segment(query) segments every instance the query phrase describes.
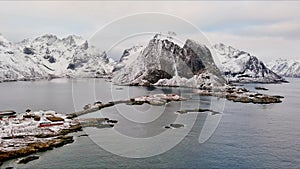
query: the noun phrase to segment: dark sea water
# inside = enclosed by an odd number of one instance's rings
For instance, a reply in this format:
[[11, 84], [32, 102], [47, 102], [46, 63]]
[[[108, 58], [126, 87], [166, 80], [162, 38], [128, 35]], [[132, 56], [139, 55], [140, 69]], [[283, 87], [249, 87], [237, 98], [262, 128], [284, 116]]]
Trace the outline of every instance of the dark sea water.
[[[35, 110], [44, 109], [51, 109], [62, 112], [71, 112], [81, 109], [85, 104], [100, 100], [104, 102], [157, 93], [178, 93], [190, 99], [186, 102], [172, 102], [164, 107], [154, 107], [147, 105], [136, 106], [120, 105], [116, 107], [112, 107], [86, 115], [84, 117], [107, 117], [119, 120], [115, 127], [102, 129], [87, 128], [83, 131], [74, 134], [75, 142], [66, 146], [39, 154], [41, 158], [24, 165], [15, 164], [15, 160], [7, 162], [4, 166], [13, 166], [17, 168], [300, 168], [300, 111], [300, 79], [288, 79], [291, 83], [281, 84], [247, 84], [246, 87], [253, 90], [255, 86], [264, 86], [270, 90], [261, 92], [285, 96], [283, 103], [266, 105], [236, 103], [209, 97], [200, 97], [192, 94], [194, 90], [181, 88], [154, 88], [115, 86], [102, 79], [84, 79], [78, 80], [56, 79], [50, 81], [0, 83], [0, 109], [12, 109], [21, 112], [28, 108]], [[224, 112], [217, 129], [209, 139], [203, 143], [199, 143], [199, 136], [205, 132], [204, 128], [208, 118], [215, 117], [204, 114], [195, 114], [179, 115], [174, 113], [175, 110], [194, 107], [209, 108]], [[122, 133], [130, 138], [145, 139], [169, 132], [169, 134], [157, 141], [148, 142], [146, 146], [128, 139], [119, 139], [113, 132]], [[166, 130], [164, 126], [174, 122], [184, 124], [184, 128]], [[157, 155], [145, 157], [148, 153], [163, 151]], [[90, 137], [77, 137], [87, 132]], [[218, 120], [212, 121], [217, 124]], [[146, 147], [151, 144], [152, 148]]]

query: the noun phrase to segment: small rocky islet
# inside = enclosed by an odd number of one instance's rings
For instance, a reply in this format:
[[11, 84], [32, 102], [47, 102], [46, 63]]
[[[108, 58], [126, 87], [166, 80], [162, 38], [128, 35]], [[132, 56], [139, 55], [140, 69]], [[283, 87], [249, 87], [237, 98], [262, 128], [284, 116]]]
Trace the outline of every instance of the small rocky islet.
[[225, 98], [230, 101], [237, 102], [246, 103], [263, 104], [280, 103], [283, 101], [280, 99], [284, 98], [283, 96], [275, 95], [262, 94], [257, 92], [251, 91], [245, 88], [233, 86], [226, 86], [224, 87], [217, 88], [210, 90], [199, 90], [196, 92], [200, 95], [207, 96], [213, 96], [221, 98]]

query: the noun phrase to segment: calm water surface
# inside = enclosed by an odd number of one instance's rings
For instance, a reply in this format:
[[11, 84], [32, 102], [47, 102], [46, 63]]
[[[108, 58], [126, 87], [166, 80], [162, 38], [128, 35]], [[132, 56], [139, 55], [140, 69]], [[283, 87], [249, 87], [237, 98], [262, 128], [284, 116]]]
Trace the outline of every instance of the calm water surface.
[[[147, 158], [128, 158], [116, 155], [107, 151], [95, 144], [92, 136], [103, 137], [103, 141], [108, 141], [115, 139], [110, 137], [111, 130], [115, 130], [131, 137], [144, 138], [156, 135], [166, 130], [162, 127], [175, 121], [178, 116], [172, 112], [180, 108], [205, 107], [212, 108], [212, 98], [194, 96], [192, 89], [172, 88], [154, 88], [114, 86], [102, 79], [84, 79], [78, 80], [57, 79], [50, 81], [0, 83], [0, 109], [11, 109], [21, 112], [28, 108], [35, 110], [46, 109], [51, 109], [63, 112], [71, 112], [81, 109], [85, 104], [100, 100], [104, 102], [155, 93], [177, 93], [191, 99], [186, 103], [171, 103], [162, 110], [147, 105], [135, 106], [133, 112], [125, 105], [104, 109], [100, 111], [86, 115], [86, 117], [109, 117], [120, 121], [113, 129], [92, 129], [74, 134], [75, 143], [40, 154], [40, 158], [25, 165], [18, 165], [11, 161], [4, 165], [19, 168], [119, 168], [247, 168], [300, 168], [300, 117], [299, 113], [300, 107], [300, 79], [289, 79], [290, 83], [284, 84], [270, 84], [262, 86], [269, 88], [269, 91], [261, 91], [270, 94], [276, 94], [285, 96], [284, 102], [279, 104], [261, 105], [237, 103], [226, 101], [223, 116], [217, 129], [210, 139], [200, 145], [198, 140], [206, 115], [198, 114], [195, 121], [191, 120], [186, 123], [184, 129], [172, 129], [179, 133], [190, 127], [192, 129], [177, 146], [162, 154]], [[123, 152], [120, 146], [120, 152], [130, 154], [136, 151], [133, 147], [129, 147], [131, 151]], [[89, 131], [90, 137], [76, 137]], [[247, 84], [247, 88], [252, 89], [257, 85]], [[153, 112], [165, 112], [156, 116], [160, 118], [155, 119], [156, 115]], [[141, 112], [152, 112], [152, 114], [137, 114]], [[134, 122], [145, 120], [144, 124]], [[150, 118], [154, 118], [150, 123], [146, 120]], [[223, 103], [223, 100], [214, 103]], [[187, 120], [192, 116], [186, 116]], [[213, 108], [218, 107], [214, 104]]]

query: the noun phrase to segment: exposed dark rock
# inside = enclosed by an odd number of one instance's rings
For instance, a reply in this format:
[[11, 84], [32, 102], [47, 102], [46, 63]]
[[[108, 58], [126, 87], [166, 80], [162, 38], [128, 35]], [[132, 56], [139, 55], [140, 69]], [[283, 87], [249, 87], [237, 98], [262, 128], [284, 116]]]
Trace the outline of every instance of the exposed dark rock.
[[54, 134], [37, 134], [39, 135], [35, 135], [35, 137], [40, 138], [48, 138], [53, 137], [56, 135]]
[[53, 122], [64, 121], [64, 119], [60, 117], [52, 116], [48, 116], [50, 117], [46, 117], [46, 119], [52, 121]]
[[14, 167], [10, 166], [8, 167], [4, 168], [6, 169], [14, 169]]
[[32, 55], [35, 53], [33, 48], [27, 47], [26, 46], [23, 50], [24, 55], [25, 54]]
[[115, 126], [112, 124], [102, 124], [97, 126], [96, 127], [100, 129], [105, 128], [111, 128]]
[[70, 63], [67, 68], [68, 69], [75, 70], [75, 66], [76, 67], [74, 63]]
[[35, 122], [36, 121], [40, 121], [41, 117], [36, 115], [34, 117]]
[[117, 123], [119, 121], [115, 120], [107, 120], [107, 123]]
[[86, 110], [91, 108], [91, 104], [88, 104], [84, 106], [83, 109], [84, 110]]
[[185, 114], [189, 112], [201, 112], [212, 111], [209, 109], [204, 109], [198, 108], [200, 109], [195, 109], [181, 110], [180, 110], [176, 112], [180, 114]]
[[55, 63], [56, 61], [56, 59], [52, 56], [51, 55], [48, 59], [49, 63]]
[[17, 163], [21, 164], [25, 164], [31, 161], [39, 159], [39, 156], [35, 155], [31, 155], [33, 156], [29, 156], [22, 159]]
[[65, 115], [67, 116], [67, 119], [72, 119], [78, 117], [77, 114], [73, 113]]
[[280, 99], [285, 97], [284, 96], [276, 95], [272, 96], [278, 98]]
[[149, 69], [147, 75], [143, 78], [149, 81], [148, 82], [152, 83], [152, 84], [157, 82], [158, 80], [163, 79], [171, 79], [172, 77], [171, 75], [163, 70], [153, 69]]
[[81, 134], [83, 135], [79, 135], [78, 137], [88, 136], [88, 134]]
[[241, 97], [234, 95], [226, 95], [226, 99], [236, 102], [248, 103], [263, 104], [277, 103], [281, 103], [282, 101], [281, 102], [280, 98], [273, 96], [261, 95], [249, 97], [245, 96]]
[[172, 123], [174, 124], [170, 124], [170, 127], [176, 128], [180, 128], [185, 126], [182, 124], [176, 124]]
[[46, 55], [42, 57], [45, 59], [49, 59], [50, 57], [50, 55]]
[[102, 102], [100, 101], [98, 101], [94, 103], [94, 105], [98, 104], [102, 104]]
[[258, 90], [269, 90], [267, 88], [256, 86], [255, 89]]
[[74, 141], [73, 136], [59, 136], [57, 139], [59, 140], [52, 145], [55, 147], [60, 147], [66, 144], [73, 143]]
[[[126, 65], [120, 69], [113, 79], [116, 83], [137, 86], [150, 86], [162, 79], [165, 79], [158, 85], [165, 86], [170, 86], [174, 87], [179, 85], [187, 87], [197, 87], [202, 84], [209, 85], [210, 76], [214, 76], [215, 85], [221, 86], [225, 84], [225, 80], [222, 76], [222, 74], [214, 63], [211, 53], [207, 47], [191, 40], [186, 40], [184, 46], [182, 47], [168, 39], [160, 39], [160, 34], [151, 39], [148, 44], [137, 57], [136, 65]], [[169, 81], [166, 79], [171, 79], [176, 76], [177, 77], [187, 79], [194, 78], [194, 75], [200, 76], [203, 73], [203, 79], [209, 79], [204, 81], [196, 80], [199, 84], [194, 84], [185, 82], [176, 84], [176, 81]], [[137, 66], [137, 68], [133, 70], [130, 66]], [[125, 51], [124, 56], [129, 54]]]
[[61, 135], [65, 135], [72, 132], [82, 131], [82, 126], [80, 125], [75, 125], [73, 126], [69, 127], [71, 128], [61, 130], [59, 134]]

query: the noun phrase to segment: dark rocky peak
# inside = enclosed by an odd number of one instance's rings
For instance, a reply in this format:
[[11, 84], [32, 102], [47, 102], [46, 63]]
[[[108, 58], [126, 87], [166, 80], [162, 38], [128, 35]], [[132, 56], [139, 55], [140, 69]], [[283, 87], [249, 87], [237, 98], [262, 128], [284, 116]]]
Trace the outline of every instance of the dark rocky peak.
[[87, 50], [89, 46], [87, 39], [81, 46], [81, 47], [83, 50]]
[[70, 35], [67, 37], [62, 39], [63, 43], [66, 45], [75, 46], [81, 44], [80, 41], [84, 40], [79, 36], [74, 35]]
[[33, 40], [33, 42], [43, 43], [47, 43], [45, 44], [48, 45], [48, 46], [53, 44], [55, 42], [59, 40], [57, 36], [52, 34], [45, 34], [45, 35], [38, 37]]
[[33, 48], [29, 47], [25, 47], [23, 50], [23, 53], [28, 55], [32, 55], [36, 53], [35, 52]]
[[119, 60], [119, 62], [120, 62], [124, 61], [127, 57], [128, 56], [139, 51], [139, 50], [143, 48], [143, 46], [141, 45], [138, 45], [134, 46], [130, 48], [124, 50], [122, 55]]
[[207, 69], [212, 73], [219, 77], [220, 77], [220, 82], [223, 83], [225, 82], [225, 79], [222, 78], [222, 74], [218, 67], [216, 65], [213, 58], [211, 53], [209, 49], [204, 45], [198, 43], [198, 42], [188, 39], [188, 41], [187, 39], [183, 48], [186, 49], [187, 53], [190, 53], [190, 55], [187, 55], [187, 64], [191, 64], [191, 65], [195, 66], [195, 70], [201, 71], [201, 69], [205, 68]]
[[231, 46], [228, 46], [222, 43], [217, 43], [219, 44], [216, 44], [212, 47], [216, 50], [217, 50], [218, 53], [222, 55], [225, 55], [230, 58], [237, 58], [242, 55], [245, 54], [249, 55], [250, 57], [250, 54], [244, 51], [239, 50]]

